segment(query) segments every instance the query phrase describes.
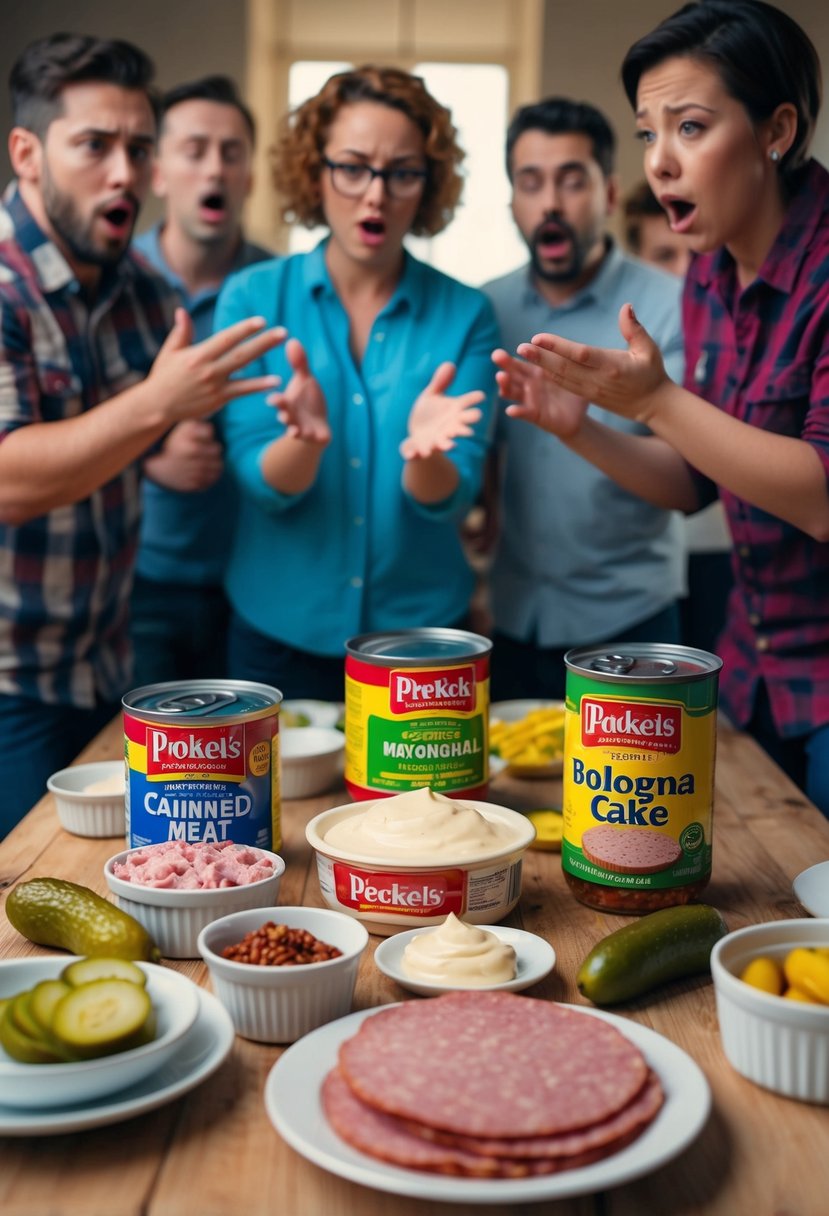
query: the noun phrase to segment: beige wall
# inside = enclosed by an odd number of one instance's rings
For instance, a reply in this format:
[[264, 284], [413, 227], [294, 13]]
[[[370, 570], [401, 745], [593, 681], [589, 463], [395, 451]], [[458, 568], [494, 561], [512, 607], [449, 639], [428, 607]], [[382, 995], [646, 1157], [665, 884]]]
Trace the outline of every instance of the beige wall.
[[[0, 0], [0, 131], [8, 131], [10, 120], [6, 83], [13, 60], [30, 40], [56, 30], [67, 29], [130, 39], [145, 47], [157, 63], [159, 83], [164, 87], [216, 70], [231, 75], [243, 85], [246, 59], [246, 5], [244, 0], [73, 0], [70, 9], [65, 0]], [[574, 6], [569, 0], [547, 0], [544, 67], [544, 92], [557, 92], [592, 101], [605, 111], [615, 124], [620, 144], [619, 166], [625, 188], [641, 177], [641, 152], [632, 135], [633, 123], [619, 79], [620, 60], [629, 44], [679, 5], [671, 0], [582, 0]], [[779, 5], [802, 24], [818, 47], [825, 73], [829, 76], [829, 3], [825, 0], [778, 0]], [[825, 106], [814, 149], [819, 158], [829, 166], [829, 104]], [[9, 172], [5, 151], [0, 158], [0, 176], [5, 182]], [[260, 116], [264, 130], [272, 129], [272, 116]], [[154, 213], [149, 209], [144, 218], [148, 221]], [[348, 0], [339, 0], [343, 10]]]

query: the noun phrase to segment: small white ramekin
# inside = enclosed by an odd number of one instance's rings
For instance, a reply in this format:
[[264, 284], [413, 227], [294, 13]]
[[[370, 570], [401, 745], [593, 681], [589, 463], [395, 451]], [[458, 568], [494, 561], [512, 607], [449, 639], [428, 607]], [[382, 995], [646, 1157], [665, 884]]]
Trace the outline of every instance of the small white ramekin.
[[[368, 942], [368, 933], [364, 926], [351, 918], [335, 911], [304, 907], [270, 907], [228, 915], [205, 927], [199, 935], [198, 949], [208, 968], [214, 993], [228, 1011], [238, 1034], [252, 1040], [273, 1043], [290, 1043], [312, 1030], [349, 1013], [361, 957]], [[248, 932], [256, 931], [269, 921], [307, 930], [319, 940], [340, 950], [341, 956], [327, 961], [293, 966], [271, 966], [240, 963], [222, 957], [222, 950], [241, 941]]]
[[794, 947], [829, 946], [829, 919], [794, 919], [759, 924], [729, 933], [712, 948], [711, 964], [720, 1030], [725, 1054], [732, 1066], [749, 1080], [785, 1096], [813, 1103], [829, 1104], [829, 1007], [802, 1003], [767, 994], [741, 981], [738, 977], [751, 960], [764, 955], [781, 963]]
[[280, 731], [281, 794], [284, 799], [299, 799], [312, 797], [331, 788], [342, 778], [342, 764], [345, 742], [343, 733], [333, 727], [319, 727], [313, 726], [289, 728]]
[[274, 862], [274, 874], [255, 882], [238, 886], [206, 889], [180, 889], [149, 887], [116, 877], [112, 867], [117, 863], [123, 863], [134, 850], [127, 850], [109, 858], [104, 867], [105, 879], [119, 906], [142, 924], [158, 946], [163, 956], [170, 958], [199, 958], [197, 940], [200, 932], [209, 923], [234, 912], [274, 905], [286, 864], [279, 855], [265, 850], [258, 850]]
[[[124, 782], [125, 768], [123, 760], [95, 762], [66, 768], [48, 777], [47, 788], [54, 795], [58, 818], [63, 828], [73, 834], [86, 837], [124, 837], [126, 832]], [[122, 788], [121, 792], [112, 794], [86, 792], [87, 785], [120, 776]]]

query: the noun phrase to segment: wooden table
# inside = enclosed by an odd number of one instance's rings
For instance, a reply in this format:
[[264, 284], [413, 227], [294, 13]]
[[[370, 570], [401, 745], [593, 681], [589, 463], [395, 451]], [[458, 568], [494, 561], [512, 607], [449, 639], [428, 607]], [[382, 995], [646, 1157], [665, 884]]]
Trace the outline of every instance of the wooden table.
[[[282, 1049], [236, 1039], [232, 1054], [210, 1081], [164, 1108], [120, 1124], [81, 1133], [29, 1139], [0, 1138], [0, 1212], [7, 1216], [267, 1216], [471, 1216], [484, 1210], [498, 1216], [538, 1213], [574, 1216], [824, 1216], [829, 1209], [829, 1109], [778, 1098], [743, 1079], [730, 1068], [721, 1049], [711, 981], [705, 977], [677, 983], [656, 995], [616, 1010], [664, 1034], [688, 1052], [705, 1071], [713, 1092], [713, 1112], [701, 1135], [682, 1155], [650, 1176], [604, 1193], [535, 1205], [455, 1205], [395, 1197], [342, 1180], [308, 1163], [280, 1140], [266, 1116], [262, 1095], [265, 1078]], [[829, 855], [829, 824], [749, 738], [723, 727], [720, 737], [717, 773], [713, 880], [704, 898], [721, 909], [730, 927], [804, 915], [790, 889], [796, 873]], [[574, 983], [579, 962], [597, 940], [626, 921], [581, 907], [566, 890], [557, 855], [529, 851], [525, 863], [523, 896], [511, 922], [550, 939], [559, 955], [555, 973], [531, 991], [534, 996], [583, 1004]], [[86, 840], [66, 834], [59, 828], [51, 797], [45, 797], [0, 847], [0, 890], [39, 874], [68, 878], [106, 894], [101, 868], [119, 842]], [[285, 874], [279, 896], [284, 904], [321, 904], [315, 870], [303, 833], [309, 816], [344, 799], [341, 792], [283, 807]], [[357, 982], [356, 1009], [403, 999], [406, 995], [376, 969], [371, 958], [378, 939], [373, 937]], [[560, 795], [554, 783], [517, 782], [501, 776], [493, 786], [492, 799], [523, 809], [548, 804]], [[25, 941], [0, 915], [0, 958], [49, 953]], [[121, 753], [120, 723], [115, 722], [78, 759], [113, 758]], [[200, 961], [173, 964], [206, 988], [209, 984]]]

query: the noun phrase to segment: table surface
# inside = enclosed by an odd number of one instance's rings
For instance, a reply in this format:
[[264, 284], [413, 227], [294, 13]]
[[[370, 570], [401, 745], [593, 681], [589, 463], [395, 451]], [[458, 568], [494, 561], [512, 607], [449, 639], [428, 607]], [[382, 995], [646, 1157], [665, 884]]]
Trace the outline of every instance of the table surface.
[[[80, 1133], [27, 1138], [0, 1137], [0, 1210], [4, 1216], [221, 1216], [238, 1212], [248, 1216], [405, 1216], [450, 1213], [467, 1216], [484, 1211], [500, 1216], [539, 1213], [606, 1216], [689, 1216], [822, 1216], [829, 1208], [829, 1108], [788, 1101], [753, 1085], [731, 1069], [722, 1052], [710, 977], [681, 981], [613, 1011], [656, 1030], [685, 1050], [704, 1070], [713, 1092], [712, 1114], [699, 1137], [678, 1158], [640, 1180], [600, 1193], [536, 1204], [456, 1204], [393, 1196], [338, 1178], [307, 1162], [281, 1140], [266, 1115], [263, 1099], [264, 1080], [283, 1049], [236, 1038], [231, 1055], [209, 1081], [163, 1108], [119, 1124]], [[749, 738], [723, 726], [719, 734], [716, 786], [713, 879], [703, 898], [720, 909], [730, 927], [805, 915], [790, 890], [795, 874], [829, 855], [829, 824]], [[582, 907], [567, 890], [557, 854], [530, 851], [526, 856], [522, 900], [507, 922], [548, 938], [558, 954], [555, 971], [530, 991], [530, 996], [585, 1005], [574, 984], [579, 962], [597, 941], [627, 920]], [[106, 895], [101, 867], [120, 842], [77, 838], [60, 829], [51, 796], [46, 796], [0, 846], [0, 892], [30, 877], [49, 875], [74, 880]], [[280, 890], [280, 903], [322, 906], [315, 866], [304, 836], [305, 824], [314, 813], [347, 799], [337, 790], [325, 796], [283, 805], [283, 854], [287, 866]], [[518, 781], [502, 775], [493, 783], [490, 798], [521, 810], [557, 803], [561, 793], [557, 782]], [[404, 999], [408, 996], [374, 967], [373, 951], [382, 938], [372, 937], [360, 970], [353, 1007], [360, 1009]], [[77, 759], [85, 761], [118, 757], [123, 749], [119, 721], [115, 721]], [[0, 959], [48, 954], [18, 935], [0, 916]], [[210, 984], [200, 960], [170, 963], [207, 989]]]

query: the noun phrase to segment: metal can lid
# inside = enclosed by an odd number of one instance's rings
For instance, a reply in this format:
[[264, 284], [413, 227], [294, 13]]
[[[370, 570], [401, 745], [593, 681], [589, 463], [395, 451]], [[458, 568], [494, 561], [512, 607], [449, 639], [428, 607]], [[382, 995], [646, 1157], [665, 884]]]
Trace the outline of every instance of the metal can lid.
[[469, 631], [435, 627], [364, 634], [350, 639], [346, 643], [346, 654], [368, 663], [385, 664], [391, 662], [403, 666], [413, 666], [425, 663], [449, 663], [457, 660], [478, 658], [489, 653], [493, 646], [489, 639]]
[[570, 649], [563, 658], [568, 669], [599, 680], [643, 683], [684, 682], [706, 679], [716, 675], [722, 667], [722, 661], [718, 656], [703, 650], [684, 646], [658, 643], [629, 643], [610, 649], [596, 646]]
[[153, 719], [166, 718], [172, 721], [188, 722], [192, 719], [227, 718], [241, 718], [261, 715], [278, 706], [283, 698], [280, 691], [268, 685], [241, 680], [223, 680], [196, 679], [188, 681], [173, 681], [143, 686], [129, 692], [122, 699], [123, 708], [138, 716], [151, 715]]

